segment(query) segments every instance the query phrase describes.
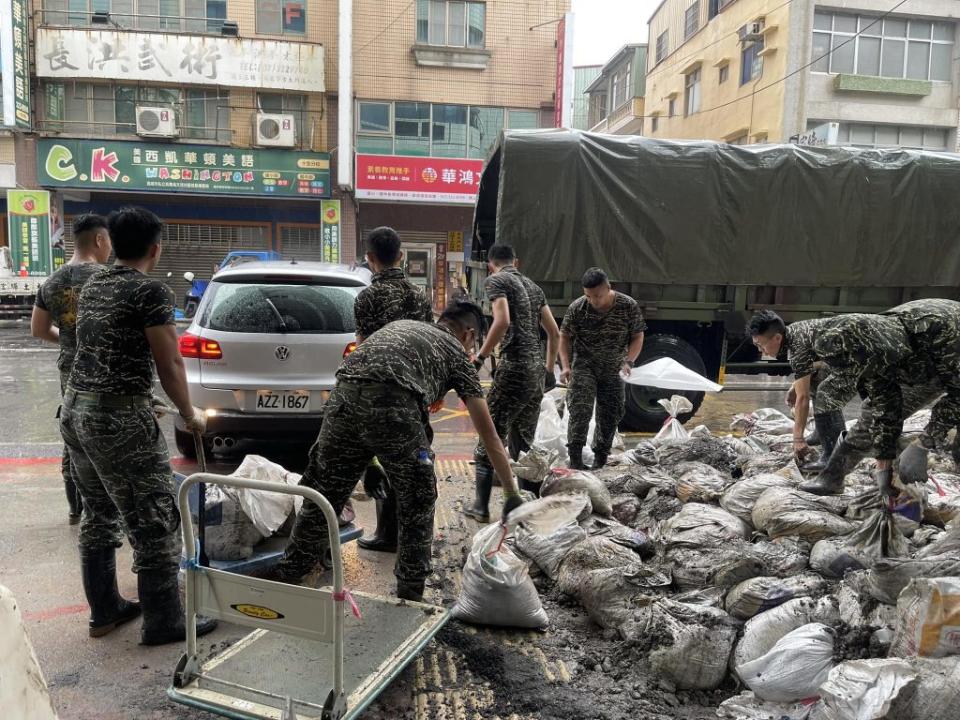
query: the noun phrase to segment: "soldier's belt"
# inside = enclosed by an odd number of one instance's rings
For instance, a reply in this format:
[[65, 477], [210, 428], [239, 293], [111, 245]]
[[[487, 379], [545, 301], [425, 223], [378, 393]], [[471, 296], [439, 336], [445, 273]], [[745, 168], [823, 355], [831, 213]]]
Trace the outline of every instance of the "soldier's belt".
[[76, 407], [97, 407], [122, 408], [142, 406], [151, 407], [151, 398], [147, 396], [125, 395], [79, 391], [67, 388], [64, 397], [64, 405], [69, 408]]
[[419, 397], [415, 392], [392, 383], [349, 379], [341, 379], [336, 387], [344, 397], [349, 398], [361, 397], [391, 399], [409, 399]]

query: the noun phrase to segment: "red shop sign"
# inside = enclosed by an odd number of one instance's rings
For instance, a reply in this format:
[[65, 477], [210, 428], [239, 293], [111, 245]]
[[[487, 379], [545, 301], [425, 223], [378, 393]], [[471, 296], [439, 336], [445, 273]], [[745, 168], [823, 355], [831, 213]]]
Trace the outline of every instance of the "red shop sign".
[[356, 154], [356, 197], [360, 199], [390, 200], [400, 202], [425, 202], [472, 205], [475, 201], [484, 161], [477, 159], [443, 158], [437, 157], [412, 157]]

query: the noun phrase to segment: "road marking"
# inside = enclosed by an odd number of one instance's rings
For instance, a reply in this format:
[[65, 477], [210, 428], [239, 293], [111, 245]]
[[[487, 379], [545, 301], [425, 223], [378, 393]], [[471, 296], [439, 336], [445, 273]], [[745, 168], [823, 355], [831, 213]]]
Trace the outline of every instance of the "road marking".
[[34, 621], [41, 622], [69, 615], [73, 615], [85, 613], [90, 609], [86, 603], [81, 605], [76, 605], [64, 606], [47, 610], [23, 613], [23, 617], [25, 621], [34, 622]]

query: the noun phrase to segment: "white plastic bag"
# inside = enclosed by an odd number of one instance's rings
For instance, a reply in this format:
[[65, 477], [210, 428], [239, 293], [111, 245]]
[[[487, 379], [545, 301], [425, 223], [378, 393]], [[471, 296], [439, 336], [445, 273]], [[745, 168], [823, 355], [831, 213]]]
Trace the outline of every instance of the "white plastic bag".
[[671, 390], [679, 390], [703, 392], [719, 392], [723, 390], [723, 386], [713, 382], [693, 371], [671, 358], [663, 357], [632, 369], [625, 381], [629, 384], [645, 386]]
[[790, 632], [804, 625], [817, 622], [827, 624], [836, 623], [839, 619], [838, 602], [833, 598], [828, 596], [815, 601], [810, 598], [798, 598], [787, 602], [752, 618], [745, 624], [742, 637], [735, 649], [733, 658], [735, 667], [754, 660], [767, 653], [782, 638]]
[[544, 497], [561, 494], [584, 493], [589, 496], [594, 512], [608, 517], [612, 511], [612, 497], [605, 484], [589, 471], [577, 471], [564, 468], [556, 468], [547, 476], [542, 485], [540, 493]]
[[793, 630], [778, 641], [770, 651], [755, 660], [736, 666], [737, 673], [747, 686], [761, 699], [779, 702], [792, 702], [816, 696], [820, 686], [827, 678], [834, 665], [834, 631], [821, 623], [812, 623]]
[[521, 528], [516, 535], [517, 548], [525, 555], [533, 560], [540, 569], [552, 580], [557, 579], [562, 562], [573, 547], [587, 538], [587, 532], [578, 525], [568, 525], [548, 535], [542, 536], [527, 531]]
[[717, 710], [717, 717], [728, 720], [808, 720], [811, 716], [812, 705], [802, 703], [773, 703], [761, 700], [748, 690], [740, 694], [728, 699], [721, 703]]
[[892, 703], [903, 688], [917, 677], [917, 672], [908, 662], [896, 659], [867, 659], [849, 661], [839, 664], [831, 670], [826, 681], [820, 687], [824, 717], [828, 720], [879, 720], [886, 717]]
[[682, 423], [677, 419], [680, 414], [691, 412], [693, 408], [691, 401], [682, 395], [674, 395], [670, 398], [657, 401], [668, 414], [669, 418], [661, 429], [653, 439], [655, 442], [682, 440], [689, 438], [689, 434], [683, 427]]
[[773, 408], [761, 408], [752, 412], [735, 415], [730, 427], [732, 432], [741, 432], [747, 435], [760, 434], [778, 435], [792, 433], [794, 426], [794, 421], [783, 413]]
[[27, 634], [16, 600], [6, 587], [0, 585], [0, 679], [0, 707], [5, 718], [22, 718], [32, 720], [56, 720], [57, 716], [52, 704], [48, 689], [31, 642]]
[[900, 593], [897, 604], [898, 623], [896, 632], [890, 651], [890, 656], [907, 658], [918, 657], [940, 658], [960, 654], [960, 577], [916, 578]]
[[[245, 514], [264, 537], [270, 537], [285, 523], [291, 514], [299, 511], [303, 497], [248, 489], [227, 489], [236, 494]], [[299, 484], [302, 475], [288, 471], [280, 465], [258, 455], [248, 455], [230, 476], [266, 482], [270, 482], [295, 486]]]
[[540, 414], [532, 447], [548, 452], [555, 452], [557, 463], [564, 464], [568, 461], [567, 442], [567, 422], [565, 417], [561, 417], [555, 397], [551, 394], [547, 394], [542, 398]]

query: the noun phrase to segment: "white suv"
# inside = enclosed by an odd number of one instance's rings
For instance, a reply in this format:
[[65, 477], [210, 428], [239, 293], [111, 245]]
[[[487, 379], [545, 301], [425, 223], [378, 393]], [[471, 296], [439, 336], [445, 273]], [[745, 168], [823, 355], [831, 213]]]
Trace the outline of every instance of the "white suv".
[[[187, 331], [180, 337], [179, 346], [185, 362], [192, 403], [207, 414], [206, 449], [227, 452], [240, 440], [312, 442], [319, 431], [319, 411], [335, 384], [335, 374], [343, 358], [355, 348], [354, 299], [370, 281], [369, 270], [316, 262], [269, 261], [247, 263], [219, 271], [213, 278]], [[184, 456], [195, 457], [194, 441], [178, 419], [175, 434], [177, 447]]]

